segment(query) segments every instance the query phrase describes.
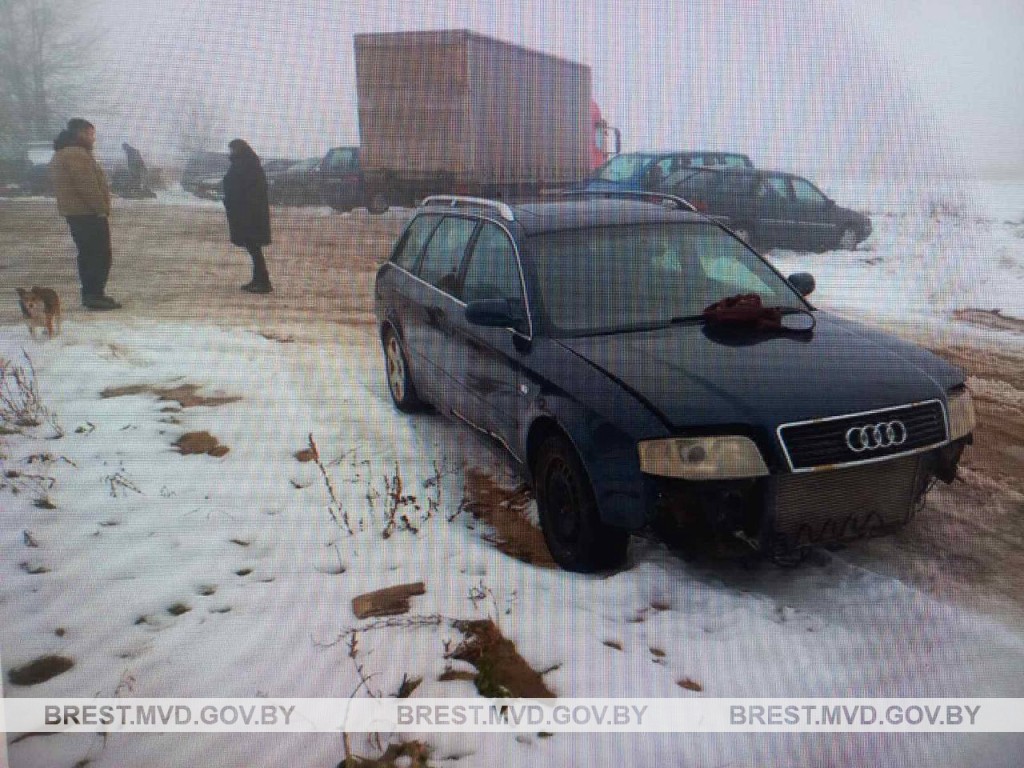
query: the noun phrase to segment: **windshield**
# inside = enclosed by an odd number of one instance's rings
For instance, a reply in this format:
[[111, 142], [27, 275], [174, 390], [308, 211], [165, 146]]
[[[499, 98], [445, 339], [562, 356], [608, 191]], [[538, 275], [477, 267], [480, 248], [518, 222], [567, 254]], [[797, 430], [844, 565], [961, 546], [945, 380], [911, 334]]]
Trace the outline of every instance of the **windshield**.
[[655, 328], [698, 317], [708, 305], [735, 294], [757, 293], [764, 305], [806, 310], [807, 305], [772, 268], [735, 238], [708, 222], [662, 222], [536, 234], [529, 241], [528, 251], [535, 266], [540, 289], [543, 319], [552, 336], [580, 336]]
[[596, 178], [601, 180], [615, 182], [624, 182], [638, 178], [641, 174], [643, 169], [651, 160], [651, 156], [635, 154], [627, 154], [614, 157], [597, 170]]

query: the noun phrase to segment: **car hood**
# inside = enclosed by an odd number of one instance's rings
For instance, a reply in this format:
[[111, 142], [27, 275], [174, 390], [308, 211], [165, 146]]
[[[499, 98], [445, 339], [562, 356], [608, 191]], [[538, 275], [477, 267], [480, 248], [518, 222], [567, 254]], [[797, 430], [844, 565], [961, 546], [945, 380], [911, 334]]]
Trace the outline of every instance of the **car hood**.
[[768, 427], [787, 422], [866, 411], [945, 396], [943, 392], [963, 381], [962, 372], [925, 350], [889, 335], [816, 311], [817, 325], [812, 333], [769, 332], [746, 329], [725, 329], [700, 323], [678, 325], [653, 331], [560, 340], [561, 344], [618, 381], [651, 408], [669, 426], [675, 428], [735, 424], [756, 424]]

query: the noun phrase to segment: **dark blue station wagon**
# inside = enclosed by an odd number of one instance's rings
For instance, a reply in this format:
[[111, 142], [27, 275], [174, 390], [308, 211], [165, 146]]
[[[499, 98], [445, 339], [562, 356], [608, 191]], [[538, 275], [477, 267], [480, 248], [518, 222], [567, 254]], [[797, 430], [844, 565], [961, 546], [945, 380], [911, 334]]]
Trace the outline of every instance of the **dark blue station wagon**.
[[[768, 554], [792, 553], [819, 544], [883, 534], [909, 522], [935, 477], [951, 483], [964, 447], [971, 439], [975, 417], [962, 372], [917, 346], [813, 308], [804, 297], [813, 290], [813, 278], [804, 272], [786, 279], [745, 243], [703, 215], [637, 199], [580, 198], [514, 205], [471, 198], [437, 195], [418, 208], [376, 278], [375, 305], [391, 397], [399, 409], [410, 413], [428, 404], [503, 445], [534, 486], [542, 530], [553, 557], [565, 569], [591, 571], [617, 566], [625, 559], [630, 532], [650, 528], [682, 534], [700, 529], [739, 537]], [[706, 309], [743, 296], [760, 304], [778, 322], [729, 322]]]

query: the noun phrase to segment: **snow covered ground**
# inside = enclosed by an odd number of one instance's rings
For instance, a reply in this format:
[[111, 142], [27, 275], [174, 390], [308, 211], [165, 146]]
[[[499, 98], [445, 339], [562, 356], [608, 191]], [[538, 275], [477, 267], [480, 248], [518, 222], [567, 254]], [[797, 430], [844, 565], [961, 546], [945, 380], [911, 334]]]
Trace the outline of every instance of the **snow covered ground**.
[[[4, 696], [220, 696], [347, 697], [360, 681], [341, 634], [363, 625], [352, 615], [351, 598], [376, 588], [423, 580], [427, 594], [413, 599], [412, 615], [492, 620], [559, 697], [847, 696], [1024, 697], [1024, 629], [935, 599], [899, 581], [825, 552], [799, 569], [720, 562], [686, 562], [654, 542], [635, 538], [629, 570], [597, 578], [526, 565], [494, 549], [481, 525], [460, 508], [465, 468], [479, 466], [512, 487], [509, 465], [466, 430], [435, 415], [408, 417], [392, 409], [384, 383], [378, 346], [367, 329], [310, 326], [317, 342], [263, 337], [256, 328], [158, 322], [137, 315], [69, 324], [56, 341], [29, 343], [23, 326], [0, 327], [0, 356], [19, 365], [30, 354], [42, 400], [56, 420], [0, 438], [4, 470], [19, 472], [20, 493], [0, 489], [0, 657], [5, 672], [49, 653], [73, 658], [74, 668], [37, 686], [4, 685]], [[1024, 205], [1007, 211], [891, 206], [861, 189], [861, 198], [830, 188], [840, 203], [871, 211], [876, 232], [857, 252], [771, 255], [785, 273], [808, 268], [818, 279], [817, 305], [881, 322], [941, 324], [959, 334], [950, 312], [974, 307], [1024, 318]], [[1019, 766], [1024, 743], [1019, 736], [739, 735], [722, 736], [433, 734], [431, 764], [480, 765], [708, 765], [851, 766], [872, 765]], [[180, 766], [184, 765], [335, 766], [343, 756], [340, 738], [331, 734], [31, 736], [8, 746], [12, 766]], [[472, 681], [438, 682], [446, 668], [472, 669], [444, 656], [462, 637], [449, 624], [360, 631], [358, 659], [376, 692], [394, 694], [405, 676], [424, 679], [414, 696], [475, 696]], [[381, 535], [388, 526], [388, 489], [397, 473], [414, 501], [402, 506], [413, 526]], [[225, 455], [180, 455], [171, 445], [186, 433], [206, 431], [229, 449]], [[159, 399], [159, 391], [194, 384], [199, 395], [237, 400], [203, 405]], [[336, 502], [316, 463], [295, 458], [313, 435]], [[108, 391], [134, 385], [146, 390], [136, 395]], [[356, 738], [355, 751], [372, 755], [370, 746]], [[53, 478], [47, 489], [31, 475]], [[688, 678], [701, 692], [680, 686]]]

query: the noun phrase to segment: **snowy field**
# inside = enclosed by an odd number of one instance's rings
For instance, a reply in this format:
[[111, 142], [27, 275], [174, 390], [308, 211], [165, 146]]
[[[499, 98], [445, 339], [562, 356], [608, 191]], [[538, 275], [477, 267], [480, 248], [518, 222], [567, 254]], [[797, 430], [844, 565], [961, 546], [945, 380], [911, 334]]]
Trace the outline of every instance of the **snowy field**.
[[[463, 507], [467, 469], [485, 470], [501, 487], [516, 488], [509, 464], [466, 430], [435, 415], [409, 417], [393, 410], [384, 384], [379, 348], [369, 327], [332, 327], [319, 316], [294, 338], [198, 312], [194, 323], [160, 321], [137, 309], [120, 315], [70, 317], [60, 338], [31, 343], [23, 325], [0, 326], [0, 357], [23, 367], [30, 356], [44, 413], [40, 424], [0, 437], [6, 487], [0, 490], [0, 650], [5, 696], [347, 697], [368, 674], [370, 692], [394, 696], [405, 679], [422, 678], [413, 697], [477, 696], [472, 679], [438, 680], [446, 672], [475, 672], [448, 653], [464, 639], [449, 621], [490, 618], [558, 697], [838, 696], [1024, 697], [1024, 622], [936, 598], [845, 553], [819, 552], [798, 569], [714, 559], [685, 560], [649, 539], [634, 539], [627, 571], [586, 577], [521, 562], [493, 546], [493, 533]], [[1024, 317], [1024, 185], [987, 186], [985, 195], [894, 201], [881, 186], [823, 185], [838, 202], [871, 213], [875, 234], [855, 252], [770, 255], [784, 273], [808, 269], [817, 277], [816, 305], [913, 335], [930, 331], [1020, 352], [1024, 336], [1012, 323]], [[1004, 735], [577, 735], [431, 734], [431, 765], [865, 766], [869, 765], [1020, 766], [1024, 738]], [[338, 735], [183, 735], [7, 736], [10, 766], [335, 766], [344, 755]], [[407, 617], [435, 617], [424, 625], [369, 628], [352, 614], [352, 598], [375, 589], [420, 580], [426, 585]], [[6, 673], [46, 654], [72, 659], [71, 669], [35, 686], [11, 686]], [[182, 455], [173, 445], [189, 432], [215, 437], [205, 453]], [[1008, 319], [1006, 325], [979, 325], [955, 319], [965, 309]], [[172, 193], [150, 205], [216, 206]], [[358, 629], [358, 650], [351, 659], [345, 633]], [[373, 756], [373, 747], [356, 736], [354, 751]], [[307, 460], [311, 435], [320, 461]], [[294, 215], [335, 216], [326, 208]]]

